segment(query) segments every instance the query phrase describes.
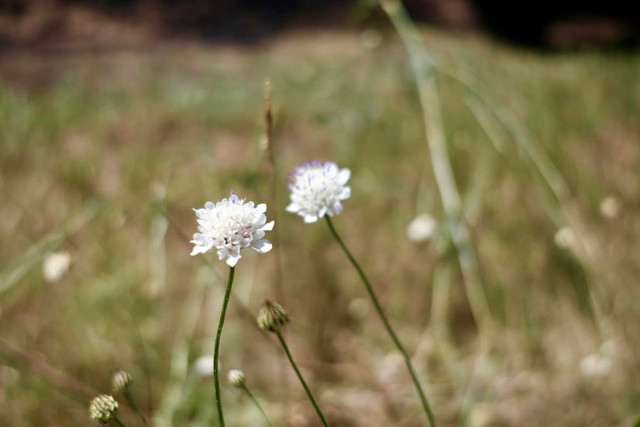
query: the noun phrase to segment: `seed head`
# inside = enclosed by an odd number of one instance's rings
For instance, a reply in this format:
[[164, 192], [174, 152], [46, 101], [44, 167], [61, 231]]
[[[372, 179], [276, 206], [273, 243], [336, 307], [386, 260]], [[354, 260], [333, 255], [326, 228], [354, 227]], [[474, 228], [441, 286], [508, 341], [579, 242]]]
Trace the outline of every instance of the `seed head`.
[[257, 319], [259, 327], [263, 330], [278, 333], [282, 330], [282, 328], [289, 320], [288, 316], [283, 306], [277, 303], [266, 300], [262, 307], [260, 308]]
[[110, 395], [103, 394], [94, 398], [90, 403], [89, 410], [90, 418], [100, 424], [106, 424], [115, 417], [118, 409], [118, 402]]
[[113, 376], [112, 383], [114, 392], [125, 392], [129, 390], [129, 388], [133, 382], [133, 377], [129, 372], [122, 370], [118, 370]]
[[235, 387], [241, 387], [245, 385], [246, 378], [242, 370], [234, 369], [232, 369], [228, 371], [227, 378], [229, 383]]

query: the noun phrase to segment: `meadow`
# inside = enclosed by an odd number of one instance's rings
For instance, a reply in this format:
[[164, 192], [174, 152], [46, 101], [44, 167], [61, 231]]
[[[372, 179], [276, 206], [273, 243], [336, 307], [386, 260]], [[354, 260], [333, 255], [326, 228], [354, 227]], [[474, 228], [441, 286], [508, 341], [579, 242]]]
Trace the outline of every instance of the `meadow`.
[[[226, 276], [225, 266], [212, 254], [190, 257], [196, 224], [193, 209], [235, 193], [268, 206], [267, 217], [277, 222], [269, 237], [275, 249], [260, 257], [247, 251], [239, 265], [223, 338], [222, 369], [240, 368], [274, 425], [317, 426], [314, 412], [272, 337], [255, 327], [255, 314], [265, 298], [277, 298], [292, 317], [285, 335], [332, 426], [419, 426], [425, 423], [413, 388], [354, 271], [322, 223], [308, 225], [288, 212], [287, 174], [306, 160], [330, 160], [351, 170], [351, 196], [333, 222], [369, 276], [394, 327], [408, 348], [440, 425], [495, 426], [629, 426], [640, 414], [640, 301], [638, 249], [640, 238], [640, 54], [608, 51], [538, 52], [507, 46], [478, 35], [447, 34], [431, 29], [420, 29], [427, 50], [443, 66], [434, 76], [441, 106], [443, 138], [461, 202], [455, 215], [443, 209], [431, 151], [427, 143], [421, 97], [404, 44], [390, 31], [290, 33], [250, 46], [169, 43], [145, 48], [55, 51], [6, 51], [0, 61], [0, 426], [89, 426], [87, 403], [97, 392], [110, 392], [112, 373], [123, 368], [134, 374], [133, 390], [144, 413], [158, 426], [215, 425], [213, 381], [197, 364], [211, 353]], [[260, 426], [261, 418], [249, 399], [224, 383], [225, 412], [229, 426]], [[271, 81], [273, 170], [265, 150], [264, 81]], [[406, 234], [409, 223], [424, 213], [435, 219], [435, 230], [419, 240]], [[70, 268], [58, 277], [43, 276], [43, 262], [60, 253], [69, 255]], [[469, 284], [486, 297], [486, 311], [479, 313], [469, 305]], [[120, 419], [136, 426], [137, 416], [121, 401]], [[469, 234], [466, 246], [459, 246], [460, 223]], [[467, 87], [459, 76], [471, 76], [475, 86]]]

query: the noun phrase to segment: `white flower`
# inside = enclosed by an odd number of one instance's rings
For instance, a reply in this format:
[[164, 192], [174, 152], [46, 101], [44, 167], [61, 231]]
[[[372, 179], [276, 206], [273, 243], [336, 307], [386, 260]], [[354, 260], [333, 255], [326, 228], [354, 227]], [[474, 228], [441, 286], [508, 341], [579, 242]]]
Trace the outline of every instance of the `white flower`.
[[204, 377], [208, 377], [213, 375], [213, 355], [206, 355], [200, 357], [195, 360], [193, 367], [195, 373], [199, 376]]
[[67, 252], [54, 252], [45, 258], [43, 265], [43, 275], [46, 281], [51, 282], [55, 282], [61, 279], [64, 274], [68, 271], [71, 260], [71, 255]]
[[196, 213], [199, 233], [195, 233], [191, 242], [195, 245], [191, 253], [192, 256], [201, 253], [205, 253], [215, 249], [220, 260], [225, 260], [228, 265], [234, 267], [241, 257], [240, 250], [249, 247], [260, 253], [265, 253], [272, 249], [272, 244], [264, 239], [265, 231], [272, 230], [274, 225], [273, 221], [267, 223], [265, 213], [267, 209], [266, 203], [255, 206], [253, 202], [245, 203], [245, 199], [240, 199], [232, 193], [229, 198], [221, 200], [217, 203], [207, 202], [203, 209], [193, 209]]
[[414, 242], [419, 242], [426, 241], [432, 238], [437, 227], [437, 223], [435, 219], [431, 216], [427, 214], [421, 214], [411, 221], [407, 227], [407, 234], [409, 239]]
[[603, 199], [600, 205], [600, 211], [603, 217], [607, 219], [615, 219], [619, 215], [621, 208], [619, 200], [614, 196], [610, 195]]
[[576, 237], [573, 230], [569, 227], [563, 227], [557, 231], [554, 237], [554, 241], [557, 246], [563, 249], [569, 249], [573, 247], [576, 243]]
[[285, 209], [289, 212], [295, 213], [303, 217], [305, 223], [312, 223], [326, 215], [332, 216], [338, 214], [342, 211], [341, 201], [349, 198], [352, 190], [346, 184], [350, 177], [350, 170], [346, 168], [340, 170], [334, 162], [323, 163], [316, 161], [295, 168], [294, 172], [289, 177], [289, 184], [291, 204]]
[[599, 354], [590, 354], [581, 360], [580, 365], [580, 370], [583, 376], [589, 378], [599, 378], [607, 376], [610, 372], [612, 368], [612, 362]]

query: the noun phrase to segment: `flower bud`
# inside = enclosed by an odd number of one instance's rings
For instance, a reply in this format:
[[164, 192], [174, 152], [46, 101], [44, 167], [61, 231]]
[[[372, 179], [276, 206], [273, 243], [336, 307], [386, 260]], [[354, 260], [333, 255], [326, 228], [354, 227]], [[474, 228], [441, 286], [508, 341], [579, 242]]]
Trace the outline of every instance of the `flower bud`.
[[235, 387], [243, 387], [245, 384], [246, 379], [244, 374], [242, 370], [234, 369], [232, 369], [228, 371], [227, 376], [228, 382]]
[[91, 419], [101, 424], [105, 424], [112, 420], [116, 415], [118, 408], [118, 404], [114, 398], [109, 395], [103, 394], [94, 398], [91, 402], [89, 408], [89, 412]]
[[128, 372], [123, 370], [118, 370], [113, 376], [112, 383], [114, 392], [127, 392], [133, 381], [132, 375]]
[[287, 323], [289, 319], [284, 307], [277, 303], [266, 300], [264, 304], [260, 309], [258, 315], [257, 320], [259, 327], [263, 330], [278, 333], [281, 331], [283, 326]]

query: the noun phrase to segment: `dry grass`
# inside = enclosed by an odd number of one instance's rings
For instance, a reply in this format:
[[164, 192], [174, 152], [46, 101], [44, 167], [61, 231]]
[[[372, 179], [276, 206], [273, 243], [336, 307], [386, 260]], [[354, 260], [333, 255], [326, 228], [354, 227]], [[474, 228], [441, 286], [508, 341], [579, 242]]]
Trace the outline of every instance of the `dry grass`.
[[[527, 127], [537, 148], [548, 155], [569, 186], [569, 197], [561, 207], [511, 137], [499, 128], [502, 144], [497, 151], [465, 104], [465, 89], [447, 77], [439, 76], [447, 142], [499, 339], [489, 354], [478, 351], [477, 331], [466, 300], [455, 253], [445, 232], [429, 243], [415, 244], [407, 239], [406, 226], [419, 212], [443, 218], [425, 144], [421, 112], [404, 48], [389, 34], [377, 49], [367, 49], [357, 35], [330, 33], [291, 35], [254, 48], [170, 46], [148, 51], [63, 53], [50, 54], [15, 52], [0, 58], [0, 193], [0, 426], [87, 425], [87, 396], [66, 382], [52, 384], [48, 369], [56, 369], [95, 390], [108, 391], [111, 374], [120, 367], [133, 371], [141, 407], [176, 425], [210, 425], [214, 420], [213, 381], [197, 379], [190, 364], [200, 355], [211, 353], [225, 270], [212, 256], [211, 267], [192, 257], [181, 233], [195, 232], [192, 208], [223, 197], [232, 187], [239, 195], [260, 201], [269, 197], [268, 174], [259, 142], [262, 137], [262, 88], [265, 78], [272, 79], [278, 176], [307, 159], [331, 159], [352, 170], [352, 197], [335, 223], [367, 271], [408, 349], [418, 349], [415, 359], [441, 425], [629, 425], [640, 406], [639, 307], [637, 244], [640, 240], [639, 171], [640, 57], [636, 54], [584, 53], [544, 55], [501, 47], [478, 38], [464, 39], [427, 31], [428, 46], [436, 55], [465, 62], [479, 74], [485, 92]], [[368, 308], [358, 278], [323, 225], [308, 226], [284, 211], [286, 185], [279, 185], [278, 228], [286, 306], [292, 317], [288, 340], [334, 426], [422, 425], [417, 398], [374, 312]], [[252, 388], [274, 421], [286, 416], [290, 426], [313, 425], [315, 414], [292, 376], [288, 393], [279, 379], [281, 352], [244, 317], [240, 302], [231, 303], [223, 345], [223, 369], [243, 367]], [[273, 256], [246, 256], [239, 265], [234, 292], [253, 311], [272, 291]], [[429, 325], [433, 284], [449, 283], [448, 340], [436, 339]], [[226, 386], [227, 417], [231, 425], [255, 425], [260, 418], [247, 400]], [[44, 282], [40, 263], [50, 252], [63, 250], [72, 254], [71, 270], [57, 283]], [[554, 245], [554, 234], [563, 223], [567, 211], [587, 246], [564, 250]], [[585, 376], [580, 361], [597, 352], [611, 369], [603, 376]], [[600, 202], [613, 195], [622, 207], [614, 219], [600, 214]], [[122, 404], [123, 419], [133, 426], [137, 420]], [[599, 305], [594, 315], [588, 291], [595, 293]]]

